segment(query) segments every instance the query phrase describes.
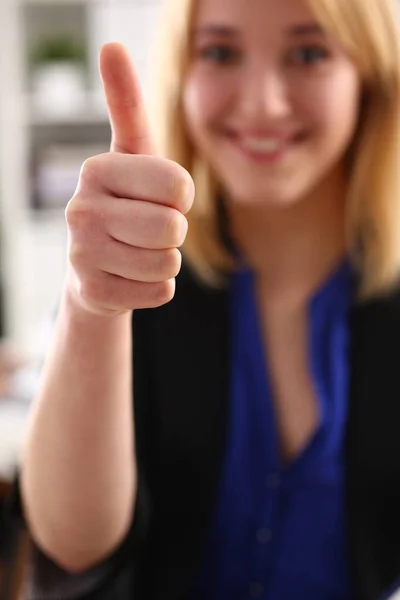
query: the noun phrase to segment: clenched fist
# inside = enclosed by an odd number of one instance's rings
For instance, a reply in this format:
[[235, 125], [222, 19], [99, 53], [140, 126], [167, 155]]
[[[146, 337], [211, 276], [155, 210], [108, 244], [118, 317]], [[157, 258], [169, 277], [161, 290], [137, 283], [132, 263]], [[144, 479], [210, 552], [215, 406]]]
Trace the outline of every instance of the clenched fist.
[[194, 196], [194, 184], [188, 172], [176, 163], [156, 156], [147, 120], [139, 82], [130, 58], [123, 46], [114, 43], [103, 46], [100, 56], [100, 67], [112, 131], [112, 141], [110, 153], [89, 158], [82, 167], [77, 189], [66, 210], [69, 245], [69, 258], [67, 284], [74, 299], [88, 311], [103, 315], [112, 315], [140, 308], [156, 307], [170, 301], [174, 294], [176, 276], [180, 270], [181, 256], [179, 251], [187, 232], [187, 221], [184, 215], [190, 210]]

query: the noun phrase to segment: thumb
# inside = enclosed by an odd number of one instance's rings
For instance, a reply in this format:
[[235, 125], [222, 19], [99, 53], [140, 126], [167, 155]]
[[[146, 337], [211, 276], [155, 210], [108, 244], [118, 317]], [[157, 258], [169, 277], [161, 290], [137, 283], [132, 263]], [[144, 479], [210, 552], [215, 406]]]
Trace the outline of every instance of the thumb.
[[111, 151], [130, 154], [155, 154], [155, 147], [152, 138], [144, 104], [140, 83], [132, 61], [125, 47], [118, 43], [107, 43], [101, 49], [99, 59], [99, 66], [108, 110], [112, 133]]

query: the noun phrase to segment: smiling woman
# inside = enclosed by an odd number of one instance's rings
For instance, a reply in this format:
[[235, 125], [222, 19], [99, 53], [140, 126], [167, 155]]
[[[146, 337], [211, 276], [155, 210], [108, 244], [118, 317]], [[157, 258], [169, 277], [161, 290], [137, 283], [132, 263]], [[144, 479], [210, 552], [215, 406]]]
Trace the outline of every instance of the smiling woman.
[[35, 543], [32, 597], [62, 600], [242, 600], [256, 597], [273, 600], [377, 600], [386, 595], [400, 578], [400, 418], [398, 357], [400, 353], [400, 174], [400, 41], [394, 0], [334, 0], [168, 0], [153, 112], [155, 141], [147, 121], [138, 80], [125, 50], [117, 44], [105, 45], [99, 59], [112, 130], [111, 152], [87, 159], [66, 213], [69, 241], [67, 275], [54, 338], [35, 405], [21, 471], [22, 511]]
[[[171, 14], [164, 21], [167, 38], [173, 30], [169, 44], [161, 43], [163, 71], [157, 71], [154, 80], [154, 110], [155, 132], [164, 153], [185, 166], [193, 174], [197, 189], [196, 203], [189, 217], [191, 226], [185, 249], [203, 277], [213, 279], [217, 270], [232, 267], [232, 258], [221, 243], [215, 221], [219, 205], [209, 199], [220, 195], [221, 182], [235, 184], [234, 196], [254, 200], [258, 193], [263, 201], [274, 202], [281, 192], [284, 203], [315, 190], [321, 184], [335, 187], [333, 164], [343, 170], [347, 243], [352, 248], [363, 278], [362, 293], [372, 293], [390, 284], [398, 269], [399, 219], [393, 217], [393, 190], [399, 186], [398, 169], [399, 86], [398, 73], [399, 38], [394, 30], [397, 17], [395, 2], [381, 7], [374, 1], [367, 12], [363, 1], [315, 0], [308, 2], [253, 2], [250, 10], [247, 2], [204, 2], [184, 2], [179, 5], [180, 18], [170, 1]], [[265, 162], [274, 168], [275, 177], [265, 177]], [[286, 185], [273, 191], [269, 186], [278, 185], [279, 176]], [[243, 153], [251, 160], [239, 162]], [[335, 163], [344, 154], [341, 165]]]

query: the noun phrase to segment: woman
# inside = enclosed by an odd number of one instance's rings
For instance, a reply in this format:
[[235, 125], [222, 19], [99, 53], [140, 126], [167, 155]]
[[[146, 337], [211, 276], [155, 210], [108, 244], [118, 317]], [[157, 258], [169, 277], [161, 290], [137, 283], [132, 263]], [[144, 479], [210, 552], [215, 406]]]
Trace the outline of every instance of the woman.
[[[400, 461], [397, 352], [399, 348], [400, 312], [396, 291], [399, 262], [399, 168], [400, 54], [394, 2], [354, 0], [178, 0], [164, 19], [168, 34], [162, 47], [154, 127], [164, 159], [156, 155], [135, 76], [123, 48], [112, 43], [102, 49], [100, 64], [113, 134], [111, 153], [87, 160], [75, 194], [68, 207], [69, 267], [54, 339], [36, 402], [21, 473], [24, 514], [40, 553], [36, 559], [37, 597], [162, 598], [280, 598], [376, 600], [390, 591], [400, 574]], [[193, 179], [196, 191], [175, 297], [174, 288], [194, 190]], [[131, 321], [135, 343], [131, 368]]]

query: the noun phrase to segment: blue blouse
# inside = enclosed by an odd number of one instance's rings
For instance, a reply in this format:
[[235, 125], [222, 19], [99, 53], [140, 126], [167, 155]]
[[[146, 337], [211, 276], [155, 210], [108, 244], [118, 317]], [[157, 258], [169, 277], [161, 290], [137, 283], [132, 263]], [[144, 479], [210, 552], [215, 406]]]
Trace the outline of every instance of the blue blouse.
[[264, 351], [253, 290], [252, 274], [248, 271], [241, 271], [233, 277], [231, 289], [231, 330], [232, 334], [231, 359], [231, 404], [227, 443], [218, 498], [204, 559], [192, 598], [207, 600], [244, 600], [254, 598], [269, 600], [347, 600], [352, 598], [346, 530], [344, 444], [348, 390], [348, 348], [349, 338], [348, 315], [352, 290], [352, 278], [349, 266], [346, 262], [334, 273], [313, 298], [309, 305], [310, 343], [309, 351], [311, 372], [319, 403], [320, 423], [315, 435], [297, 458], [284, 467], [280, 461], [276, 426]]

